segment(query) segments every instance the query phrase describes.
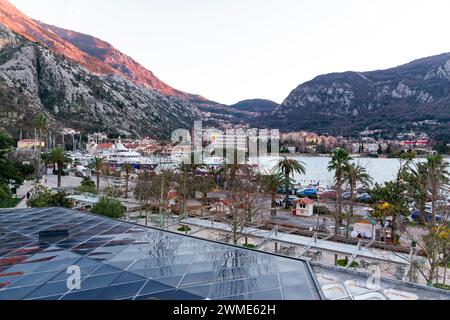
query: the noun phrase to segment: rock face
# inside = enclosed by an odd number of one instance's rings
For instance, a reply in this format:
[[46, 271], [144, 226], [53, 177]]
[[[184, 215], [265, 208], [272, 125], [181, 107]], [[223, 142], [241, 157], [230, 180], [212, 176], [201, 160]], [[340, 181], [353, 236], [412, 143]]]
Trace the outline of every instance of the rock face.
[[137, 84], [151, 88], [165, 95], [191, 100], [207, 100], [200, 96], [186, 93], [171, 87], [159, 79], [150, 71], [145, 68], [128, 56], [122, 53], [106, 42], [91, 36], [45, 24], [39, 21], [34, 20], [21, 12], [6, 0], [0, 0], [0, 23], [31, 41], [40, 43], [48, 47], [54, 52], [64, 56], [81, 65], [93, 73], [102, 74], [117, 74], [121, 75]]
[[117, 73], [107, 74], [96, 74], [77, 63], [43, 46], [14, 33], [0, 24], [0, 126], [10, 131], [29, 127], [36, 112], [45, 112], [50, 118], [53, 124], [52, 129], [62, 126], [91, 130], [101, 130], [123, 134], [146, 135], [169, 138], [172, 130], [179, 128], [190, 128], [194, 120], [199, 117], [197, 108], [184, 99], [165, 95], [151, 88], [140, 85]]
[[450, 53], [421, 59], [392, 69], [369, 72], [354, 72], [336, 73], [320, 76], [297, 87], [274, 113], [275, 120], [273, 124], [288, 129], [307, 129], [336, 134], [343, 133], [349, 133], [367, 128], [395, 130], [407, 126], [415, 121], [428, 120], [438, 120], [441, 124], [443, 130], [449, 131], [450, 121]]

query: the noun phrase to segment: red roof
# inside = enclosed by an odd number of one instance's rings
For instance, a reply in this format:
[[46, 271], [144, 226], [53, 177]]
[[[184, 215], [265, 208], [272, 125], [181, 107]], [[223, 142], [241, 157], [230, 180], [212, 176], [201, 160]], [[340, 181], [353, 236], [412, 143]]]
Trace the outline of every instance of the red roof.
[[303, 203], [307, 205], [311, 205], [314, 204], [314, 201], [309, 198], [302, 198], [304, 199], [300, 199], [296, 202], [301, 203]]
[[100, 149], [108, 149], [112, 148], [113, 144], [114, 143], [102, 143], [104, 144], [99, 144], [98, 147]]

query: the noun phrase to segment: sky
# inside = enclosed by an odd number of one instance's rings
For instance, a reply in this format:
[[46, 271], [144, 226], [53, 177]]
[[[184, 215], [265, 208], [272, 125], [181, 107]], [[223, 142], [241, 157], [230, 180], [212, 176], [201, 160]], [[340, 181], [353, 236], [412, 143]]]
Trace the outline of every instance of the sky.
[[280, 103], [299, 85], [321, 74], [348, 71], [366, 71], [389, 68], [420, 58], [450, 51], [450, 18], [450, 1], [444, 0], [214, 0], [9, 0], [27, 15], [47, 23], [96, 36], [110, 43], [155, 73], [159, 78], [175, 88], [192, 93], [200, 94], [208, 99], [227, 104], [232, 104], [245, 99], [261, 98], [273, 100]]

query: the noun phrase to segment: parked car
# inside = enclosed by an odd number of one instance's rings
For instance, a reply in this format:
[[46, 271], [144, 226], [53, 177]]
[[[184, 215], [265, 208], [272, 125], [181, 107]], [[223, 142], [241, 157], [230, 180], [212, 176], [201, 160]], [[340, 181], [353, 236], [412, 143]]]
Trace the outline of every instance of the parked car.
[[357, 199], [358, 200], [363, 202], [367, 202], [371, 201], [372, 197], [368, 193], [365, 193], [361, 194], [356, 197]]
[[[294, 196], [292, 196], [288, 198], [288, 206], [294, 206], [295, 201], [298, 200], [299, 200], [299, 198]], [[277, 205], [280, 207], [284, 207], [286, 204], [286, 199], [284, 198], [281, 200], [277, 201]]]
[[[430, 222], [432, 218], [432, 214], [428, 212], [427, 212], [424, 214], [422, 213], [418, 210], [414, 210], [412, 213], [411, 218], [417, 221], [421, 221]], [[436, 221], [437, 223], [441, 223], [443, 220], [441, 215], [440, 214], [436, 214]], [[423, 217], [424, 216], [426, 217]]]

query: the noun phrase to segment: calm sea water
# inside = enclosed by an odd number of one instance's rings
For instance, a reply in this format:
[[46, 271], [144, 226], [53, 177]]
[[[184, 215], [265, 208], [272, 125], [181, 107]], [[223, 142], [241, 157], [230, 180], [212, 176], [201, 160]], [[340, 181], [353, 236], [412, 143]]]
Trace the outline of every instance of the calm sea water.
[[[304, 185], [314, 184], [319, 182], [322, 187], [331, 186], [333, 183], [333, 173], [328, 172], [327, 168], [331, 158], [327, 157], [292, 156], [291, 158], [303, 162], [306, 168], [306, 175], [296, 175], [295, 179], [297, 183]], [[353, 160], [365, 167], [367, 171], [373, 178], [374, 182], [381, 183], [387, 182], [395, 179], [400, 166], [399, 159], [358, 158]], [[260, 157], [259, 162], [260, 166], [266, 170], [272, 169], [278, 163], [278, 158], [272, 157]], [[420, 159], [419, 161], [425, 161]]]

